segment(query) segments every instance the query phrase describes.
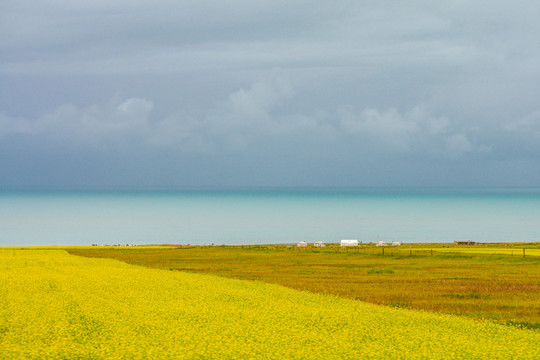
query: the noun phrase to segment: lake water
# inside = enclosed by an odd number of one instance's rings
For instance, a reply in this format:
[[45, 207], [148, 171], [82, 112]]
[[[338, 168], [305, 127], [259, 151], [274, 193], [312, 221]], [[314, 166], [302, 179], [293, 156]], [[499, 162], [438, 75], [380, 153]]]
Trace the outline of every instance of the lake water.
[[451, 242], [455, 240], [468, 240], [484, 242], [540, 241], [540, 189], [349, 189], [345, 190], [325, 189], [310, 190], [284, 189], [257, 191], [110, 192], [0, 192], [0, 246], [120, 244], [247, 244], [309, 242], [337, 242], [341, 239], [357, 239], [362, 242], [373, 242], [377, 240], [411, 242]]

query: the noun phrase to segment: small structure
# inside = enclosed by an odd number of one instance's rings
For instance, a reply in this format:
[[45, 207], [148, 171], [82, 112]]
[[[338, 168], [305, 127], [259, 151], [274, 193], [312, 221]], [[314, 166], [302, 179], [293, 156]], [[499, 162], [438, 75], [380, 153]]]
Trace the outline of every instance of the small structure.
[[379, 241], [376, 245], [377, 246], [388, 246], [388, 245], [387, 243], [383, 241]]
[[303, 241], [301, 241], [297, 243], [297, 246], [300, 247], [307, 247], [307, 243]]
[[317, 242], [316, 242], [312, 245], [315, 247], [325, 247], [325, 243], [324, 243], [321, 241]]
[[457, 245], [474, 245], [477, 243], [473, 241], [454, 241], [454, 244]]
[[358, 246], [358, 240], [342, 240], [341, 239], [340, 246], [344, 247], [345, 246]]
[[392, 246], [401, 246], [402, 245], [401, 242], [395, 241], [393, 243], [392, 241]]

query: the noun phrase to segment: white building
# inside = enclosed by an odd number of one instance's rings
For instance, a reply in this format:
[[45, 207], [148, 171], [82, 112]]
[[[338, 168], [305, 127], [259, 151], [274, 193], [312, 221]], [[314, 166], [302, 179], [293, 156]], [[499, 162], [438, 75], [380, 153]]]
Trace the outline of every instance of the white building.
[[341, 240], [340, 244], [342, 247], [345, 246], [358, 246], [358, 240]]
[[388, 244], [386, 242], [380, 241], [375, 245], [378, 246], [388, 246]]
[[298, 247], [307, 247], [307, 243], [303, 241], [299, 242], [297, 244]]
[[401, 246], [401, 242], [395, 241], [393, 243], [392, 241], [392, 246]]
[[316, 241], [313, 245], [315, 246], [313, 247], [325, 247], [325, 243], [324, 243], [321, 241], [317, 242]]

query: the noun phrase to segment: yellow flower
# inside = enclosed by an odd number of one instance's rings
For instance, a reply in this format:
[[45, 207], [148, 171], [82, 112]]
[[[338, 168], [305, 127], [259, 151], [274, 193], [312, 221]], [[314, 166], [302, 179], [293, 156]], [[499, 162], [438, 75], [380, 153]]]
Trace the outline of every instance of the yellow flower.
[[540, 359], [540, 333], [496, 324], [424, 312], [383, 307], [355, 301], [297, 291], [274, 285], [186, 273], [141, 268], [112, 260], [79, 258], [58, 250], [0, 250], [0, 359], [312, 359]]

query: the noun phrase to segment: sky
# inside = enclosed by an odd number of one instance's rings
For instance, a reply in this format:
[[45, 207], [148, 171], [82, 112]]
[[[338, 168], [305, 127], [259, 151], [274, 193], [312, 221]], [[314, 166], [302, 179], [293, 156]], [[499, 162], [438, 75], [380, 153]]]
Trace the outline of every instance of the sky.
[[540, 4], [535, 0], [368, 1], [232, 0], [223, 2], [207, 1], [92, 0], [2, 1], [0, 8], [0, 189], [176, 189], [188, 187], [401, 186], [537, 186], [540, 182]]

